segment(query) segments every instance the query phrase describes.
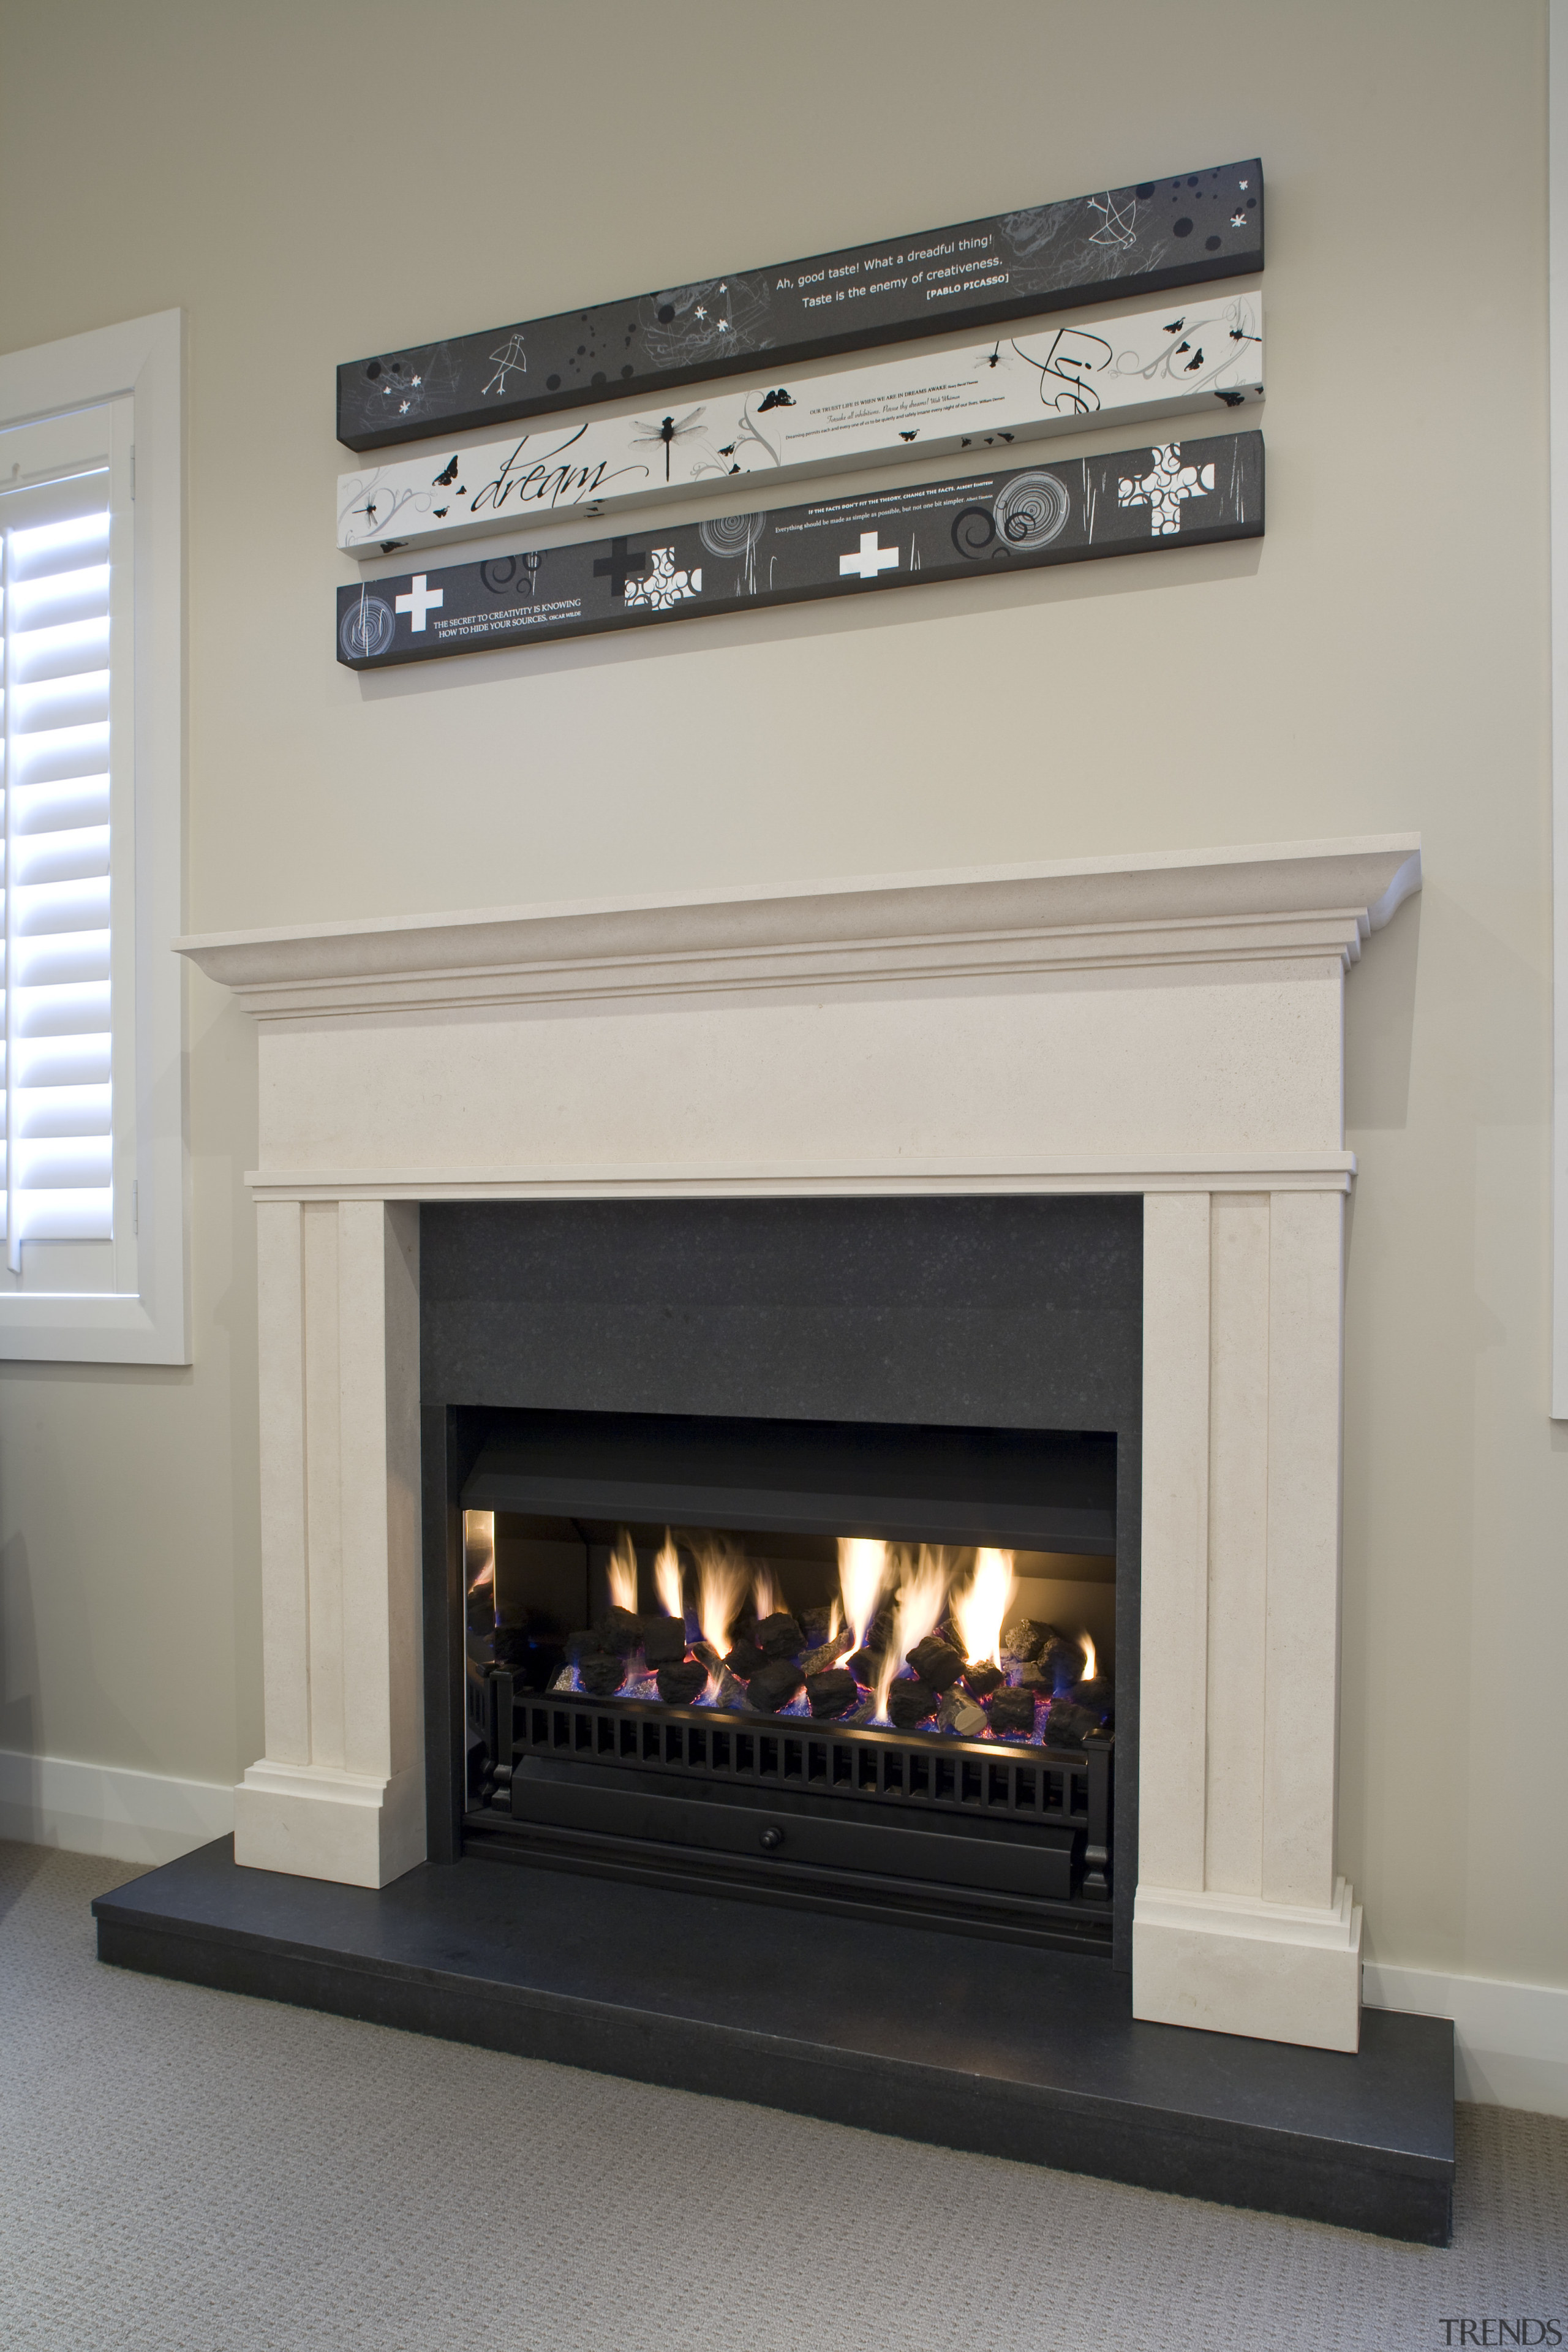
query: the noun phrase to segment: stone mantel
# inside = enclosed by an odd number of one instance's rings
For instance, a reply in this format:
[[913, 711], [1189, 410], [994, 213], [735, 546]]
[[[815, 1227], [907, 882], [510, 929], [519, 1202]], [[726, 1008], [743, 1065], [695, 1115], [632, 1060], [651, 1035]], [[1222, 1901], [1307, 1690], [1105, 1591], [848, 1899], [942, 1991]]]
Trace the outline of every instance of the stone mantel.
[[414, 917], [185, 939], [178, 949], [259, 1019], [258, 1234], [267, 1751], [236, 1795], [241, 1862], [378, 1885], [424, 1855], [418, 1644], [417, 1221], [409, 1203], [426, 1199], [1118, 1190], [1145, 1193], [1142, 1654], [1162, 1666], [1142, 1679], [1133, 2006], [1145, 2018], [1347, 2049], [1357, 2042], [1361, 1915], [1335, 1866], [1343, 1199], [1355, 1171], [1342, 1129], [1344, 972], [1420, 881], [1420, 842], [1403, 835]]
[[579, 901], [189, 937], [175, 947], [263, 1019], [328, 1013], [932, 981], [1334, 953], [1348, 962], [1420, 883], [1419, 838], [1407, 835], [1322, 843], [1281, 845], [719, 890], [687, 896]]
[[[180, 950], [238, 995], [262, 1024], [260, 1197], [415, 1198], [904, 1190], [1347, 1188], [1355, 1163], [1342, 1147], [1339, 1007], [1342, 971], [1419, 881], [1419, 843], [1407, 835], [629, 900], [402, 919], [185, 940]], [[409, 1087], [447, 1106], [446, 1115], [409, 1132]], [[588, 1036], [602, 1091], [578, 1084]], [[1049, 1077], [1020, 1094], [1020, 1069]], [[605, 1089], [626, 1112], [605, 1120]]]

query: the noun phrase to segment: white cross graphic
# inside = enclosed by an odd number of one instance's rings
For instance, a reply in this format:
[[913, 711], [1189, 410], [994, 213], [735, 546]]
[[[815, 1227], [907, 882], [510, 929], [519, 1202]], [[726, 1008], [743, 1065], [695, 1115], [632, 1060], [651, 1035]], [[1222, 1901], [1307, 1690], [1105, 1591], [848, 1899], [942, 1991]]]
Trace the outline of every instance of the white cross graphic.
[[411, 631], [422, 633], [426, 630], [427, 612], [444, 605], [444, 591], [430, 592], [427, 588], [427, 574], [413, 575], [410, 593], [398, 595], [395, 601], [395, 612], [409, 614]]
[[1151, 511], [1151, 533], [1155, 536], [1179, 534], [1182, 528], [1182, 505], [1185, 500], [1213, 493], [1215, 488], [1215, 466], [1211, 462], [1200, 467], [1183, 464], [1181, 445], [1165, 445], [1152, 450], [1153, 464], [1151, 472], [1143, 478], [1119, 478], [1119, 504], [1125, 507], [1147, 504]]
[[899, 566], [900, 559], [898, 549], [883, 550], [879, 547], [878, 533], [874, 531], [860, 535], [858, 552], [840, 556], [840, 576], [856, 575], [863, 579], [876, 578], [884, 569]]

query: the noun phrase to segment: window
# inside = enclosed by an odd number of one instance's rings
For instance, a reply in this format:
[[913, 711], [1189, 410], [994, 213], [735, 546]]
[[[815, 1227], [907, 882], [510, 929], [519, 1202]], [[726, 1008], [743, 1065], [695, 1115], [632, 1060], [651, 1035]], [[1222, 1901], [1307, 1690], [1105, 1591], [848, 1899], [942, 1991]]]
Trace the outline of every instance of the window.
[[[32, 1291], [133, 1289], [134, 1264], [117, 1265], [115, 1244], [134, 1237], [133, 1136], [125, 1136], [116, 1170], [112, 1113], [116, 1064], [123, 1086], [133, 1052], [133, 973], [112, 973], [114, 943], [132, 928], [115, 907], [110, 852], [130, 813], [112, 809], [117, 746], [125, 739], [133, 617], [129, 593], [129, 401], [121, 401], [0, 434], [0, 616], [4, 726], [4, 1140], [5, 1189], [0, 1221], [12, 1288]], [[114, 1052], [115, 1015], [126, 1035]]]
[[169, 943], [179, 929], [182, 793], [180, 317], [170, 313], [0, 359], [0, 784], [3, 793], [4, 1020], [0, 1067], [0, 1357], [132, 1362], [188, 1361], [183, 980]]

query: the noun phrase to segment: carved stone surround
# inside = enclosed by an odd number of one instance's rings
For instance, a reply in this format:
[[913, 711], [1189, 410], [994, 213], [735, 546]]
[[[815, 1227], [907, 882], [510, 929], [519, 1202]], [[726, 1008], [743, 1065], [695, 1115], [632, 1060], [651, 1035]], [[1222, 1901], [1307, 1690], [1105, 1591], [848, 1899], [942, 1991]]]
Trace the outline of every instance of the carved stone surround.
[[237, 1791], [237, 1857], [245, 1864], [376, 1886], [424, 1856], [418, 1590], [417, 1201], [427, 1199], [1117, 1190], [1146, 1195], [1140, 1867], [1132, 1952], [1137, 2016], [1345, 2050], [1357, 2046], [1361, 1914], [1335, 1867], [1343, 1202], [1355, 1171], [1342, 1129], [1343, 973], [1421, 877], [1418, 838], [1405, 835], [354, 923], [185, 940], [180, 950], [238, 994], [260, 1022], [259, 1273], [266, 1753]]

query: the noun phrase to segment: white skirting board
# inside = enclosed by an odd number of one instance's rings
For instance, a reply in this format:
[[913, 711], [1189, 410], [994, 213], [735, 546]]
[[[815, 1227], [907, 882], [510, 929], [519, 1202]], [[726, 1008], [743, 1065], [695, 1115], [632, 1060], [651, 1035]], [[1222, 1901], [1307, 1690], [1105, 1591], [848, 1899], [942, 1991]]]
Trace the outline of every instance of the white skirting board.
[[0, 1750], [0, 1837], [151, 1866], [167, 1862], [232, 1832], [234, 1823], [233, 1787], [72, 1760]]
[[1398, 2011], [1451, 2018], [1456, 2033], [1456, 2096], [1462, 2100], [1568, 2117], [1568, 1990], [1369, 1962], [1363, 1967], [1363, 2005]]

